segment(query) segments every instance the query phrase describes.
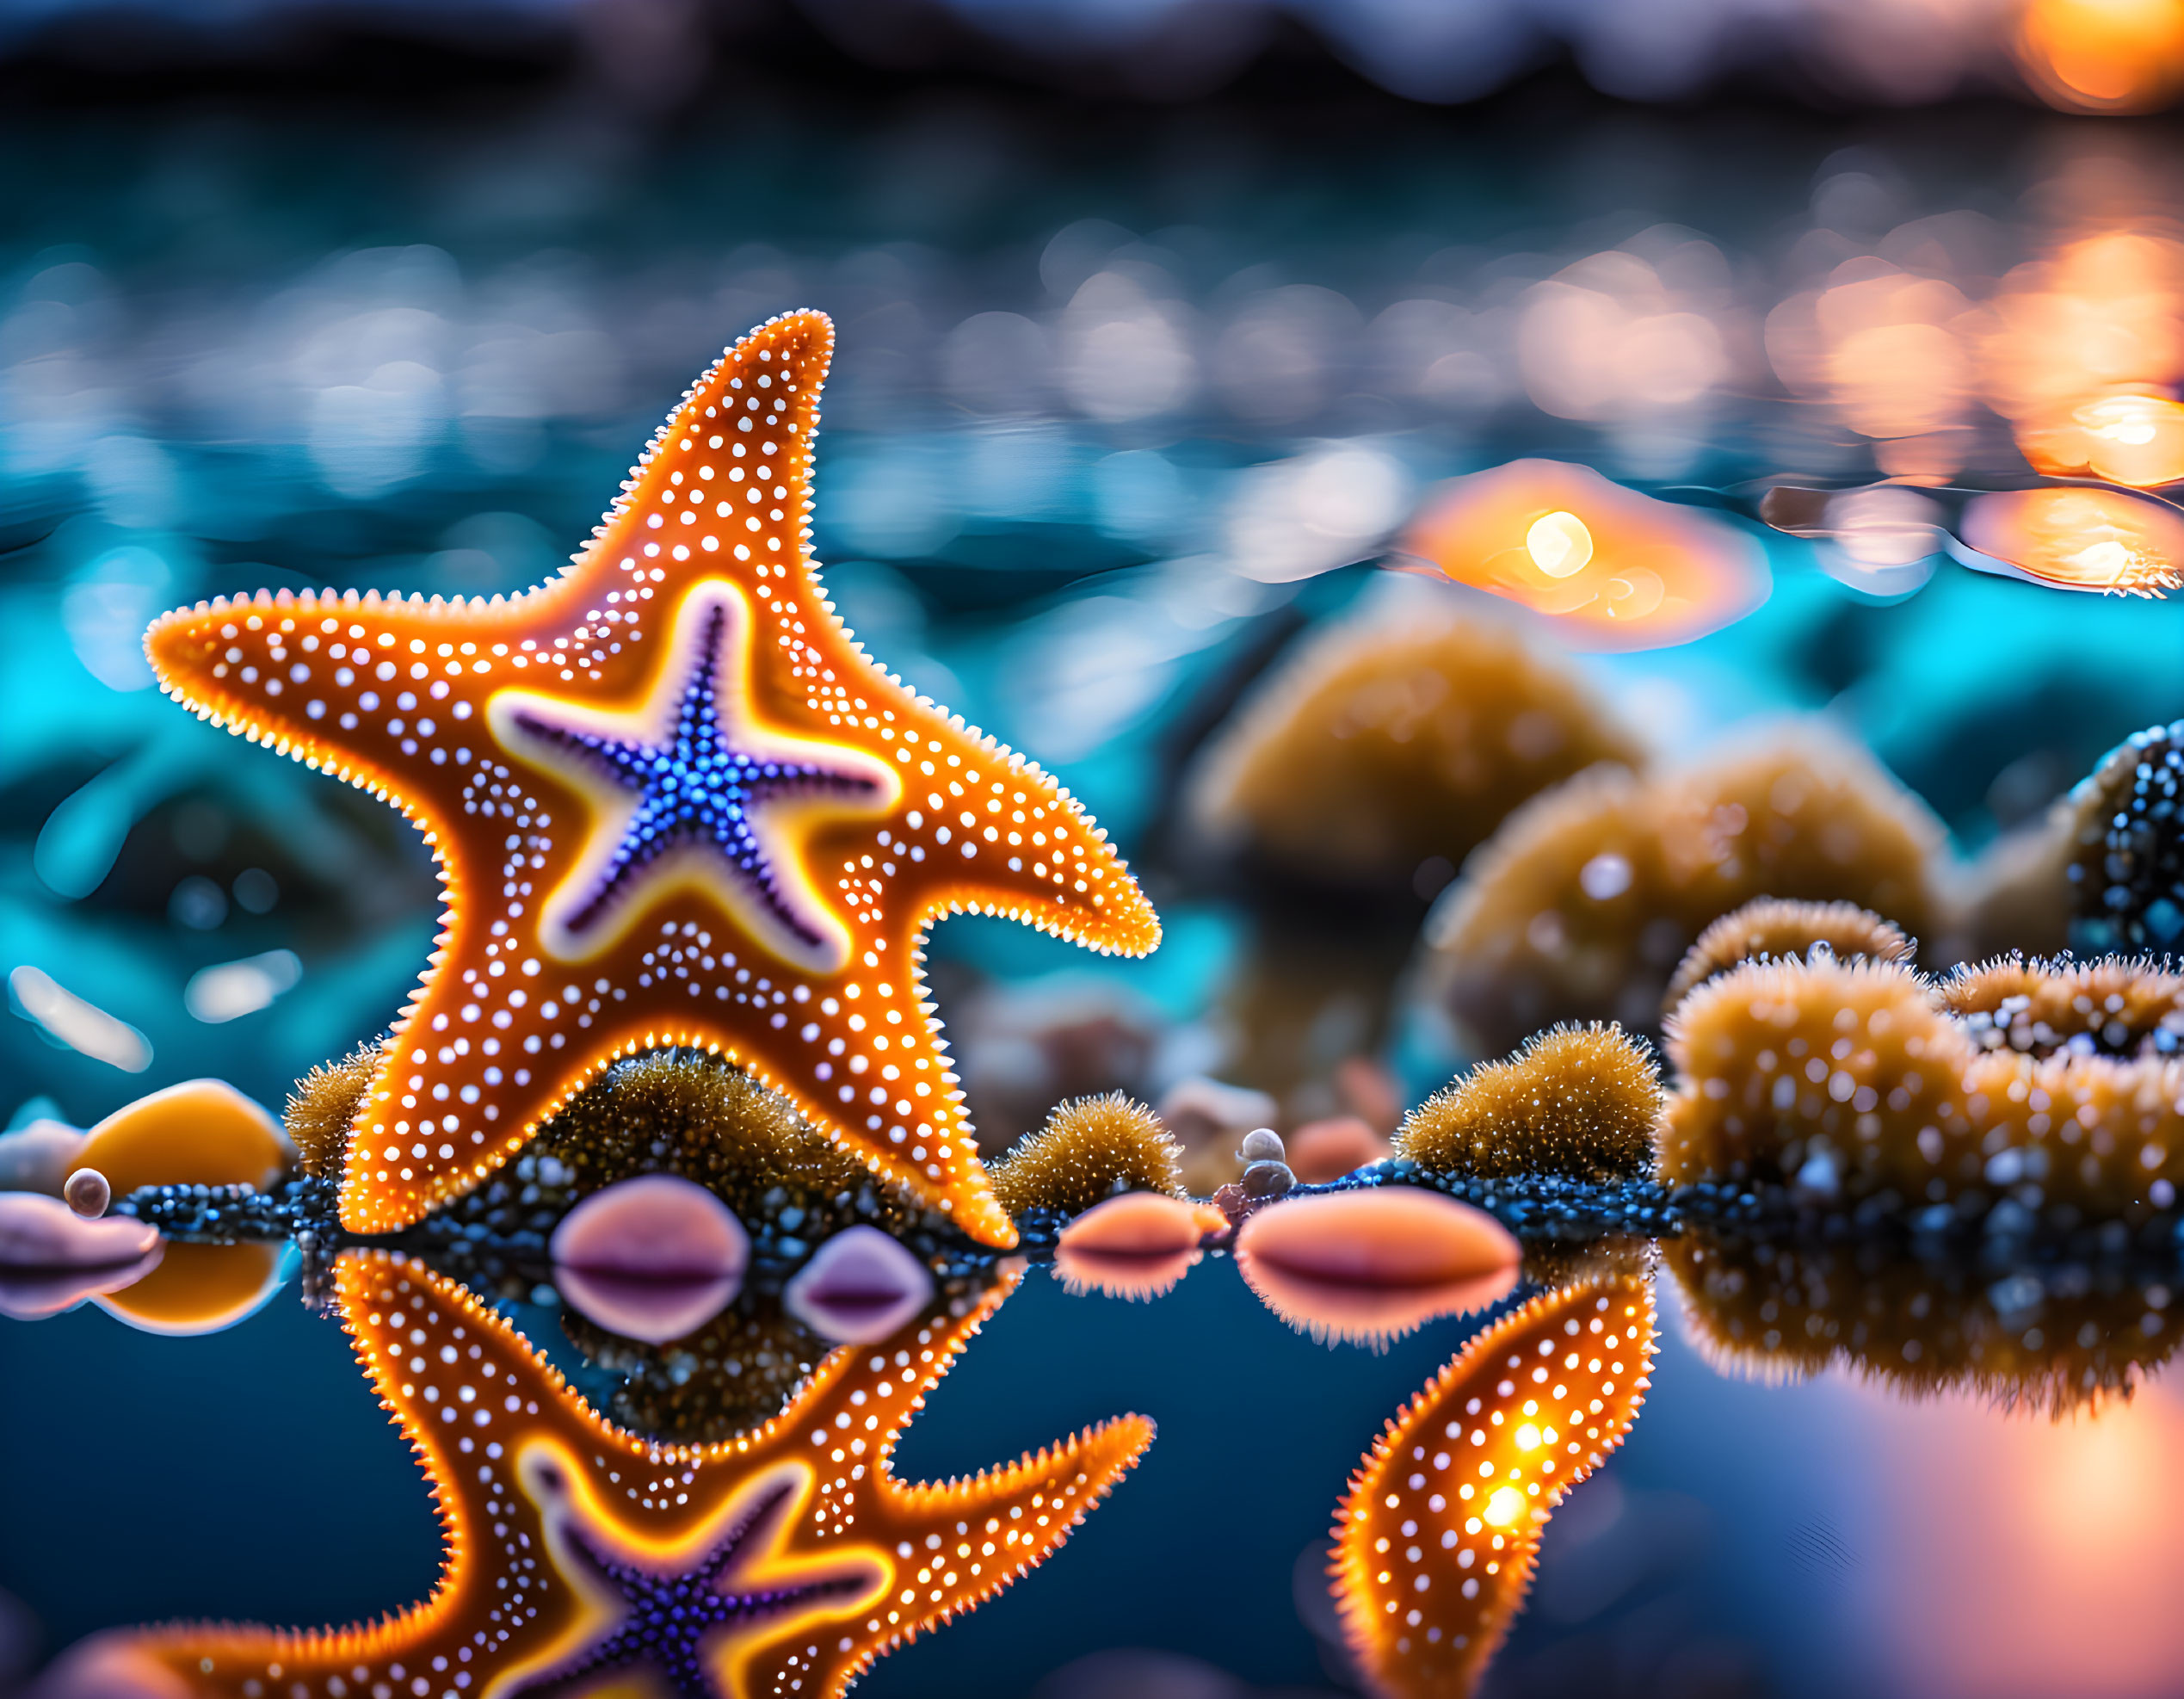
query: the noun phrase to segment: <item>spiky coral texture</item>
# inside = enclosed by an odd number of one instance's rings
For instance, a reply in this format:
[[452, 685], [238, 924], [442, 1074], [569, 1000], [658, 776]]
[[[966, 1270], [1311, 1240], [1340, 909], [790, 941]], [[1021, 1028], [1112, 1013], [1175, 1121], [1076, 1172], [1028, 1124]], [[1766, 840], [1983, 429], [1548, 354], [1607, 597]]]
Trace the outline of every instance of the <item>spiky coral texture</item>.
[[1199, 831], [1212, 843], [1317, 880], [1407, 891], [1421, 862], [1439, 855], [1454, 867], [1525, 799], [1599, 762], [1640, 765], [1644, 751], [1565, 661], [1538, 652], [1507, 622], [1445, 615], [1359, 621], [1308, 635], [1259, 686], [1211, 742], [1192, 781], [1188, 804]]
[[1393, 1139], [1397, 1153], [1434, 1171], [1493, 1177], [1544, 1172], [1601, 1181], [1642, 1173], [1650, 1153], [1653, 1127], [1663, 1098], [1659, 1072], [1650, 1047], [1612, 1023], [1582, 1027], [1560, 1027], [1536, 1035], [1513, 1058], [1484, 1064], [1431, 1097], [1408, 1115]]
[[1656, 1165], [1664, 1183], [1718, 1178], [1798, 1183], [1847, 1199], [1891, 1194], [1903, 1202], [1941, 1202], [1975, 1189], [1990, 1196], [2012, 1191], [2029, 1205], [2058, 1201], [2099, 1214], [2174, 1205], [2184, 1168], [2184, 1063], [2157, 1058], [2133, 1060], [1977, 1051], [1964, 1028], [1943, 1012], [1927, 982], [1898, 963], [1746, 964], [1694, 992], [1672, 1018], [1669, 1043], [1681, 1080], [1663, 1121]]
[[2110, 959], [2079, 963], [2010, 957], [1960, 969], [1940, 982], [1936, 991], [1942, 1007], [1962, 1022], [1977, 1047], [2043, 1057], [2060, 1051], [2123, 1056], [2173, 1053], [2184, 1036], [2184, 979], [2144, 959]]
[[380, 1060], [382, 1041], [367, 1041], [340, 1060], [317, 1065], [293, 1086], [283, 1111], [283, 1126], [297, 1152], [298, 1166], [312, 1177], [339, 1177], [353, 1123]]
[[1849, 901], [1820, 902], [1761, 898], [1721, 917], [1706, 929], [1681, 961], [1663, 999], [1664, 1014], [1701, 983], [1746, 960], [1806, 957], [1819, 945], [1839, 960], [1909, 961], [1916, 946], [1897, 924]]
[[1454, 1016], [1484, 1050], [1502, 1049], [1555, 1020], [1614, 1017], [1639, 1030], [1656, 1024], [1671, 972], [1712, 922], [1758, 897], [1856, 903], [1917, 934], [1928, 930], [1936, 906], [1928, 875], [1946, 840], [1938, 820], [1860, 749], [1819, 726], [1802, 726], [1679, 775], [1644, 782], [1614, 771], [1588, 773], [1526, 805], [1478, 853], [1428, 921], [1429, 977]]
[[1039, 1208], [1074, 1215], [1120, 1190], [1150, 1190], [1180, 1195], [1181, 1149], [1151, 1109], [1119, 1092], [1077, 1099], [1056, 1107], [1043, 1128], [1028, 1135], [988, 1171], [996, 1195], [1012, 1216]]
[[1915, 1260], [1835, 1245], [1772, 1244], [1700, 1233], [1668, 1243], [1663, 1255], [1700, 1348], [1717, 1365], [1760, 1378], [1796, 1380], [1844, 1365], [1899, 1393], [1919, 1397], [1969, 1389], [2007, 1408], [2044, 1411], [2060, 1418], [2131, 1393], [2138, 1380], [2174, 1355], [2184, 1331], [2169, 1313], [2167, 1286], [2137, 1280], [2049, 1284], [2028, 1270], [1997, 1279], [1991, 1270]]
[[2073, 901], [2069, 938], [2072, 948], [2088, 953], [2127, 949], [2169, 949], [2184, 937], [2184, 837], [2180, 837], [2180, 807], [2184, 805], [2184, 720], [2138, 732], [2097, 763], [2093, 772], [2072, 789], [2065, 806], [2070, 861], [2066, 872]]

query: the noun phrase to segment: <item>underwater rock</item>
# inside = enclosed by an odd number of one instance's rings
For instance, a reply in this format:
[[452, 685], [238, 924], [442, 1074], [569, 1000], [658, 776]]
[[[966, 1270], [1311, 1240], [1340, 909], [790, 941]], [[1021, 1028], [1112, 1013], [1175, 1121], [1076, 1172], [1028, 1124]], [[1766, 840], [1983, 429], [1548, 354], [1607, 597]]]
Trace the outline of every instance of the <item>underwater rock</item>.
[[1248, 1165], [1259, 1161], [1282, 1161], [1286, 1154], [1284, 1141], [1280, 1134], [1271, 1127], [1261, 1127], [1246, 1133], [1237, 1152], [1237, 1159]]
[[1348, 1115], [1315, 1121], [1297, 1128], [1289, 1137], [1286, 1160], [1299, 1183], [1308, 1184], [1324, 1183], [1389, 1157], [1394, 1152], [1391, 1141], [1359, 1116]]
[[1042, 1124], [1052, 1106], [1062, 1101], [1117, 1090], [1144, 1097], [1167, 1024], [1151, 1001], [1111, 982], [1059, 974], [1042, 984], [990, 983], [951, 998], [953, 1048], [967, 1104], [976, 1121], [982, 1154], [1000, 1152]]
[[1112, 1198], [1077, 1216], [1062, 1229], [1055, 1255], [1054, 1268], [1071, 1293], [1095, 1291], [1117, 1298], [1147, 1300], [1169, 1291], [1200, 1259], [1201, 1239], [1226, 1231], [1228, 1223], [1218, 1209], [1152, 1192], [1132, 1192]]
[[88, 1136], [82, 1131], [54, 1120], [40, 1119], [0, 1135], [0, 1192], [25, 1191], [59, 1196], [68, 1176], [82, 1165], [82, 1152]]
[[1702, 932], [1718, 918], [1760, 897], [1857, 904], [1919, 936], [1933, 930], [1939, 907], [1930, 875], [1946, 844], [1940, 822], [1861, 749], [1817, 724], [1803, 724], [1715, 757], [1681, 773], [1645, 780], [1611, 769], [1586, 774], [1524, 806], [1476, 856], [1427, 919], [1425, 981], [1480, 1053], [1500, 1053], [1554, 1021], [1615, 1018], [1637, 1032], [1656, 1028], [1670, 975]]
[[2072, 838], [2065, 875], [2072, 898], [2068, 941], [2073, 949], [2085, 954], [2170, 950], [2184, 935], [2184, 837], [2180, 836], [2180, 806], [2184, 797], [2184, 720], [2140, 731], [2105, 757], [2064, 800]]
[[1654, 1350], [1655, 1318], [1650, 1282], [1629, 1274], [1581, 1282], [1533, 1299], [1480, 1335], [1408, 1402], [1367, 1454], [1336, 1511], [1330, 1569], [1346, 1639], [1372, 1693], [1394, 1699], [1448, 1699], [1471, 1692], [1522, 1605], [1545, 1523], [1560, 1502], [1623, 1442], [1643, 1403]]
[[1452, 870], [1525, 799], [1601, 761], [1639, 766], [1644, 751], [1568, 662], [1544, 652], [1507, 622], [1441, 612], [1353, 621], [1307, 633], [1211, 739], [1186, 782], [1184, 807], [1196, 838], [1212, 852], [1294, 879], [1410, 899], [1421, 866], [1438, 856]]
[[548, 1244], [558, 1288], [587, 1317], [611, 1331], [654, 1344], [680, 1338], [706, 1322], [737, 1295], [750, 1257], [750, 1239], [741, 1222], [713, 1192], [676, 1175], [652, 1174], [622, 1180], [588, 1196], [563, 1218]]
[[262, 1191], [273, 1189], [294, 1161], [295, 1152], [277, 1121], [262, 1107], [220, 1079], [195, 1079], [177, 1084], [126, 1104], [90, 1129], [77, 1165], [96, 1168], [105, 1176], [115, 1196], [124, 1196], [143, 1186], [166, 1184], [249, 1184]]
[[989, 1167], [994, 1194], [1013, 1217], [1038, 1208], [1075, 1215], [1120, 1190], [1148, 1190], [1179, 1195], [1181, 1152], [1157, 1115], [1118, 1092], [1063, 1103], [1052, 1110], [1046, 1125]]
[[1428, 1098], [1405, 1119], [1394, 1140], [1396, 1153], [1433, 1172], [1489, 1177], [1549, 1173], [1587, 1180], [1610, 1181], [1644, 1173], [1651, 1158], [1654, 1124], [1664, 1097], [1651, 1048], [1613, 1024], [1558, 1028], [1537, 1035], [1508, 1060], [1485, 1063]]
[[1764, 603], [1772, 587], [1764, 551], [1748, 532], [1706, 510], [1658, 500], [1619, 485], [1585, 466], [1527, 458], [1449, 480], [1428, 497], [1397, 544], [1399, 553], [1456, 582], [1509, 599], [1550, 620], [1558, 638], [1574, 646], [1631, 651], [1683, 643], [1739, 620]]
[[2057, 1416], [2092, 1412], [2111, 1399], [2127, 1396], [2175, 1354], [2184, 1336], [2184, 1315], [2176, 1314], [2174, 1267], [2135, 1272], [2106, 1263], [2051, 1263], [2000, 1268], [1966, 1260], [1907, 1257], [1885, 1246], [1767, 1241], [1702, 1231], [1666, 1243], [1663, 1262], [1683, 1295], [1694, 1342], [1722, 1371], [1777, 1382], [1844, 1367], [1899, 1395], [1922, 1398], [1966, 1390], [2008, 1409], [2026, 1409]]
[[1237, 1143], [1252, 1130], [1277, 1120], [1280, 1106], [1270, 1094], [1194, 1075], [1175, 1083], [1161, 1096], [1155, 1114], [1178, 1147], [1177, 1183], [1199, 1192], [1209, 1191], [1235, 1174]]
[[1891, 922], [1848, 902], [1823, 903], [1761, 898], [1717, 919], [1700, 936], [1677, 968], [1663, 1001], [1664, 1015], [1699, 985], [1743, 961], [1807, 956], [1821, 947], [1837, 960], [1911, 961], [1917, 945]]
[[1402, 1185], [1306, 1195], [1254, 1209], [1237, 1231], [1234, 1252], [1240, 1273], [1261, 1300], [1288, 1325], [1315, 1338], [1381, 1345], [1436, 1317], [1482, 1308], [1507, 1293], [1515, 1282], [1521, 1255], [1519, 1245], [1491, 1215], [1437, 1193]]
[[876, 1227], [859, 1224], [826, 1239], [783, 1289], [781, 1302], [785, 1310], [823, 1338], [840, 1343], [871, 1343], [891, 1335], [932, 1301], [935, 1288], [930, 1269], [898, 1240]]
[[88, 1219], [96, 1219], [104, 1214], [112, 1199], [111, 1189], [105, 1177], [94, 1168], [78, 1168], [70, 1175], [64, 1187], [63, 1198], [73, 1212]]

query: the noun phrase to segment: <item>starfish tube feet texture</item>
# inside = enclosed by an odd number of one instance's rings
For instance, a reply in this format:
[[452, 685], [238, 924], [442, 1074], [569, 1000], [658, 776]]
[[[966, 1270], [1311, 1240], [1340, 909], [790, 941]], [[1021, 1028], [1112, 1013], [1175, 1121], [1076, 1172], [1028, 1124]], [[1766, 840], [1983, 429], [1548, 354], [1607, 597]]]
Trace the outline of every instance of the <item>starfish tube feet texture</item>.
[[780, 1416], [739, 1437], [702, 1447], [663, 1446], [618, 1430], [595, 1412], [520, 1334], [462, 1287], [394, 1252], [347, 1251], [334, 1269], [334, 1298], [373, 1382], [422, 1459], [440, 1510], [446, 1541], [443, 1575], [429, 1599], [378, 1622], [311, 1633], [229, 1626], [178, 1626], [109, 1637], [110, 1648], [154, 1665], [200, 1699], [535, 1699], [626, 1689], [633, 1677], [683, 1699], [833, 1699], [891, 1648], [969, 1609], [1050, 1555], [1151, 1441], [1151, 1424], [1125, 1415], [999, 1468], [945, 1483], [899, 1482], [889, 1466], [898, 1436], [1018, 1276], [1007, 1276], [959, 1318], [943, 1313], [827, 1357]]
[[701, 377], [648, 448], [591, 541], [560, 576], [524, 594], [489, 600], [286, 591], [200, 603], [156, 621], [145, 646], [163, 689], [203, 717], [395, 802], [419, 825], [436, 857], [447, 898], [438, 948], [383, 1052], [348, 1142], [341, 1191], [343, 1223], [359, 1233], [398, 1230], [502, 1164], [593, 1074], [621, 1055], [678, 1044], [716, 1050], [778, 1089], [873, 1170], [942, 1203], [968, 1233], [1005, 1248], [1015, 1231], [988, 1187], [921, 973], [926, 927], [950, 911], [1001, 913], [1109, 953], [1144, 954], [1159, 942], [1158, 920], [1101, 831], [1052, 778], [906, 688], [866, 657], [824, 596], [807, 544], [813, 437], [833, 331], [824, 314], [799, 312], [762, 324]]

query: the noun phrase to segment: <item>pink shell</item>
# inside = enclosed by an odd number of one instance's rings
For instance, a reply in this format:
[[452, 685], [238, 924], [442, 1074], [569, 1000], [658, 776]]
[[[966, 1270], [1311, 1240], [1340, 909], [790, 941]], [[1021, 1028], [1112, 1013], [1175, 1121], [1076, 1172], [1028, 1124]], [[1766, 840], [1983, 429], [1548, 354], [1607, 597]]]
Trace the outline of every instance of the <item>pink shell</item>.
[[1440, 1316], [1483, 1308], [1515, 1285], [1521, 1253], [1516, 1240], [1491, 1215], [1437, 1193], [1408, 1186], [1388, 1186], [1299, 1197], [1257, 1210], [1239, 1228], [1235, 1252], [1240, 1272], [1261, 1300], [1290, 1325], [1318, 1337], [1382, 1344]]
[[[1146, 1301], [1171, 1289], [1200, 1259], [1200, 1242], [1208, 1229], [1207, 1218], [1187, 1202], [1157, 1193], [1137, 1192], [1110, 1198], [1072, 1220], [1062, 1231], [1055, 1257], [1055, 1270], [1072, 1293], [1095, 1291], [1112, 1297]], [[1217, 1230], [1226, 1226], [1223, 1217], [1213, 1224]]]
[[888, 1337], [922, 1311], [934, 1297], [934, 1282], [928, 1266], [902, 1244], [876, 1226], [858, 1224], [825, 1240], [783, 1290], [783, 1306], [792, 1315], [826, 1338], [840, 1343], [873, 1343]]
[[549, 1241], [557, 1285], [569, 1302], [595, 1324], [624, 1337], [657, 1344], [683, 1337], [710, 1319], [737, 1294], [749, 1259], [749, 1236], [734, 1214], [710, 1190], [679, 1176], [655, 1173], [619, 1182], [586, 1197], [564, 1218]]

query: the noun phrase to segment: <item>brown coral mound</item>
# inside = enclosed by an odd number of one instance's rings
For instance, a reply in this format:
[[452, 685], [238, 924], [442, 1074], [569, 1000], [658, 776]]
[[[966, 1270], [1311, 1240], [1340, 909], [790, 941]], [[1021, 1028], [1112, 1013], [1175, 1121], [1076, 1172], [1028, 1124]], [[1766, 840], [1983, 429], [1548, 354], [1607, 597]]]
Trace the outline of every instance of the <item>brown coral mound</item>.
[[1850, 902], [1823, 903], [1764, 898], [1747, 904], [1715, 921], [1701, 935], [1681, 963], [1664, 998], [1663, 1012], [1672, 1010], [1694, 987], [1747, 960], [1807, 957], [1817, 945], [1839, 960], [1909, 961], [1916, 946], [1897, 925]]
[[1119, 1092], [1068, 1102], [1055, 1109], [1043, 1128], [1028, 1135], [987, 1171], [996, 1197], [1012, 1216], [1040, 1208], [1075, 1215], [1120, 1191], [1147, 1190], [1180, 1195], [1180, 1149], [1151, 1110]]
[[1931, 985], [1899, 963], [1747, 964], [1699, 988], [1672, 1016], [1668, 1047], [1681, 1077], [1660, 1128], [1657, 1177], [1671, 1185], [1710, 1178], [1794, 1185], [1826, 1201], [1891, 1195], [1902, 1202], [1944, 1202], [1973, 1190], [1990, 1199], [2008, 1193], [2031, 1208], [2055, 1202], [2105, 1215], [2174, 1207], [2184, 1171], [2184, 1064], [2154, 1055], [2129, 1060], [2060, 1053], [2043, 1059], [2007, 1049], [1981, 1053], [1965, 1026], [1944, 1012]]
[[1930, 930], [1937, 907], [1928, 871], [1946, 844], [1940, 823], [1861, 750], [1818, 726], [1802, 726], [1675, 776], [1644, 782], [1612, 770], [1586, 774], [1526, 805], [1479, 851], [1427, 922], [1428, 979], [1478, 1050], [1507, 1049], [1524, 1034], [1557, 1020], [1615, 1018], [1640, 1031], [1656, 1025], [1672, 971], [1712, 922], [1759, 897], [1858, 904], [1916, 936]]
[[2044, 1411], [2059, 1418], [2132, 1393], [2138, 1381], [2175, 1353], [2181, 1335], [2166, 1283], [2155, 1281], [2051, 1282], [2030, 1269], [1997, 1279], [1991, 1270], [1903, 1258], [1879, 1245], [1776, 1245], [1702, 1232], [1667, 1244], [1663, 1259], [1686, 1300], [1686, 1312], [1701, 1350], [1718, 1366], [1761, 1378], [1796, 1380], [1841, 1365], [1910, 1397], [1969, 1389], [2006, 1408]]
[[297, 1152], [298, 1166], [312, 1177], [338, 1176], [344, 1159], [351, 1128], [379, 1060], [383, 1041], [368, 1041], [338, 1061], [318, 1065], [293, 1088], [283, 1112], [283, 1126]]
[[1923, 1197], [1927, 1181], [1965, 1149], [1960, 1080], [1973, 1053], [1916, 974], [1897, 962], [1746, 963], [1696, 989], [1669, 1018], [1667, 1047], [1681, 1078], [1661, 1127], [1657, 1170], [1664, 1184], [1724, 1178], [1782, 1183], [1797, 1177], [1822, 1192], [1862, 1195], [1894, 1186], [1908, 1198]]
[[1959, 969], [1936, 986], [1941, 1006], [1960, 1021], [1976, 1047], [2045, 1057], [2060, 1052], [2119, 1056], [2173, 1053], [2184, 1041], [2184, 977], [2163, 971], [2150, 961], [2111, 958], [2086, 963], [2051, 962], [2013, 956]]
[[1433, 1171], [1492, 1177], [1548, 1173], [1598, 1181], [1642, 1173], [1651, 1153], [1653, 1127], [1663, 1098], [1659, 1073], [1650, 1049], [1613, 1024], [1559, 1028], [1535, 1035], [1514, 1058], [1484, 1064], [1429, 1098], [1410, 1115], [1395, 1134], [1396, 1152]]
[[1496, 621], [1441, 615], [1357, 622], [1308, 635], [1258, 687], [1212, 739], [1189, 782], [1187, 807], [1197, 831], [1208, 844], [1315, 880], [1407, 893], [1422, 863], [1438, 856], [1453, 869], [1525, 799], [1599, 762], [1638, 764], [1643, 751], [1567, 663], [1537, 652], [1514, 628]]
[[791, 1101], [717, 1057], [674, 1050], [645, 1054], [611, 1067], [585, 1087], [541, 1130], [527, 1153], [555, 1158], [570, 1175], [570, 1189], [580, 1196], [634, 1174], [669, 1171], [710, 1187], [741, 1214], [755, 1218], [766, 1211], [761, 1201], [777, 1186], [819, 1196], [856, 1191], [871, 1178], [861, 1160], [839, 1149], [800, 1115]]

